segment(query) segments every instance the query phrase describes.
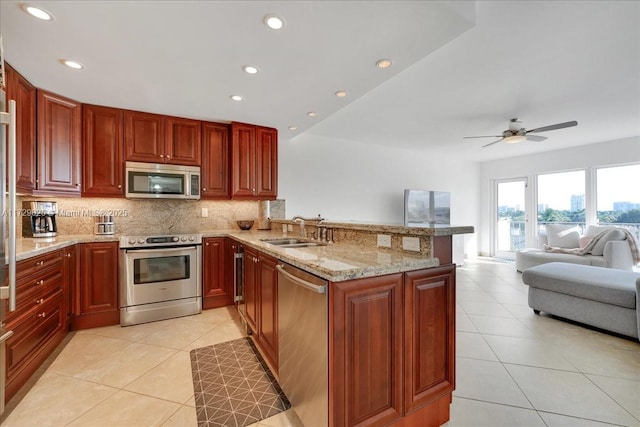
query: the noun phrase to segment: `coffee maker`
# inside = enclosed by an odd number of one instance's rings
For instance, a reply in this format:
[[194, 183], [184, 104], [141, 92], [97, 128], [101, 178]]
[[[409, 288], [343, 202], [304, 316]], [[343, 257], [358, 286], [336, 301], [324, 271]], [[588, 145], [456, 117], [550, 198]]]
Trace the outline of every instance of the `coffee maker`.
[[57, 202], [47, 201], [25, 201], [23, 204], [23, 218], [22, 225], [23, 237], [32, 237], [36, 238], [45, 237], [55, 237], [57, 234], [56, 220], [57, 208]]

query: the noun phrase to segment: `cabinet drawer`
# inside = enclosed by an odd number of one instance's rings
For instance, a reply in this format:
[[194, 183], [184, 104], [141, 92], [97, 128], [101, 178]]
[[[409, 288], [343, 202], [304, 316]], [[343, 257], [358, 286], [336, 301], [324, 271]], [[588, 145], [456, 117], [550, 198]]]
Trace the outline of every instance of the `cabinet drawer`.
[[24, 277], [17, 281], [16, 286], [16, 310], [12, 312], [8, 311], [8, 302], [5, 302], [6, 312], [6, 320], [7, 324], [11, 324], [17, 321], [28, 311], [36, 306], [40, 305], [50, 296], [62, 290], [63, 282], [63, 273], [61, 268], [55, 266], [32, 275]]
[[63, 329], [65, 319], [62, 307], [62, 292], [59, 292], [48, 298], [40, 307], [34, 308], [27, 313], [21, 320], [21, 321], [13, 326], [14, 335], [6, 341], [6, 358], [7, 378], [10, 379], [17, 371], [21, 370], [23, 365], [28, 364], [30, 359], [35, 358], [44, 346], [48, 340]]
[[31, 275], [45, 270], [50, 267], [55, 266], [62, 267], [62, 250], [58, 250], [17, 262], [16, 267], [16, 282]]

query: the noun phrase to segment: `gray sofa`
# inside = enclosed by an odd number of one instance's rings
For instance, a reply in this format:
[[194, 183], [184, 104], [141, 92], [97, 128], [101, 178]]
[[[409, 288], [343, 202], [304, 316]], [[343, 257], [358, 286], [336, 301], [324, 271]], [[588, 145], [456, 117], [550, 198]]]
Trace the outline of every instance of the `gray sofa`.
[[526, 269], [522, 275], [523, 282], [529, 286], [528, 295], [528, 304], [536, 314], [544, 312], [613, 332], [638, 339], [640, 335], [640, 273], [606, 268], [565, 263], [553, 262]]

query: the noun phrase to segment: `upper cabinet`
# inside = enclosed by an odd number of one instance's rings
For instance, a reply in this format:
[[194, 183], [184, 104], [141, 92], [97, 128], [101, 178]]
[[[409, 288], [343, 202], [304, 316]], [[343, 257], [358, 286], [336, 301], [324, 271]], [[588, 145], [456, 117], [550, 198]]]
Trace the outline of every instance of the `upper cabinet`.
[[231, 124], [232, 136], [232, 199], [277, 199], [277, 130], [259, 126], [235, 122]]
[[37, 89], [37, 98], [37, 193], [80, 195], [81, 169], [80, 161], [81, 153], [81, 104], [73, 100], [45, 91]]
[[229, 125], [225, 124], [204, 122], [202, 124], [202, 156], [201, 179], [201, 199], [230, 199], [229, 170]]
[[195, 120], [173, 117], [134, 111], [125, 111], [125, 160], [152, 163], [164, 163], [194, 166], [201, 166], [201, 121]]
[[84, 105], [83, 110], [83, 189], [82, 196], [124, 197], [123, 129], [123, 111], [119, 109], [92, 105]]
[[36, 186], [36, 88], [32, 85], [21, 75], [6, 63], [6, 78], [7, 82], [6, 91], [6, 96], [7, 100], [16, 100], [16, 185], [18, 192], [25, 193], [32, 193]]

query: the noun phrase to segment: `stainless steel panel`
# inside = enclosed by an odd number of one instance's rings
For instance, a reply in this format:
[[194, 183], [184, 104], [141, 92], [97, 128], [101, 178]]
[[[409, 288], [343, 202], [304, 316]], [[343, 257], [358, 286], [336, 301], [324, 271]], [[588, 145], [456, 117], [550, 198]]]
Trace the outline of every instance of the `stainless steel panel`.
[[326, 292], [319, 293], [318, 288], [326, 289], [327, 281], [286, 264], [280, 264], [278, 270], [279, 356], [279, 383], [296, 413], [306, 427], [326, 427], [328, 423], [328, 310]]

